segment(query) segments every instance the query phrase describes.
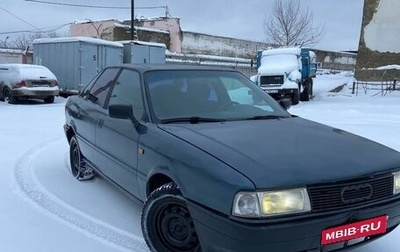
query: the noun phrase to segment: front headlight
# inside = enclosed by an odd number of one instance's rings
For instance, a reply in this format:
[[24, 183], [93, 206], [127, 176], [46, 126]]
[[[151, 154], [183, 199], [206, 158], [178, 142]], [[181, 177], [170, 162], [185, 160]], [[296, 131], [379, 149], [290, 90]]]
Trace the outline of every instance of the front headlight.
[[309, 197], [306, 188], [300, 188], [298, 189], [294, 189], [277, 191], [255, 192], [240, 192], [236, 194], [233, 207], [233, 215], [242, 217], [253, 218], [296, 213], [306, 212], [311, 211], [311, 207]]
[[395, 172], [394, 174], [393, 172], [394, 180], [394, 186], [393, 190], [394, 194], [400, 193], [400, 172]]

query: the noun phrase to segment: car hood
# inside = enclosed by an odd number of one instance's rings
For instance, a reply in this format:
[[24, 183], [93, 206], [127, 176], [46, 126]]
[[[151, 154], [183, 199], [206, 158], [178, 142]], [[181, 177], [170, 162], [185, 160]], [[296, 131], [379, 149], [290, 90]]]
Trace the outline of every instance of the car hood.
[[296, 117], [283, 119], [270, 120], [236, 121], [232, 122], [188, 124], [160, 125], [160, 128], [181, 139], [195, 146], [230, 166], [254, 182], [256, 188], [275, 188], [293, 186], [302, 186], [313, 183], [319, 183], [336, 181], [391, 171], [396, 168], [400, 168], [400, 154], [394, 150], [372, 141], [341, 130]]
[[267, 66], [261, 65], [258, 70], [258, 73], [261, 75], [265, 75], [269, 76], [274, 75], [284, 75], [284, 73], [289, 74], [294, 71], [298, 71], [298, 65], [296, 64], [289, 64], [287, 65], [275, 65]]

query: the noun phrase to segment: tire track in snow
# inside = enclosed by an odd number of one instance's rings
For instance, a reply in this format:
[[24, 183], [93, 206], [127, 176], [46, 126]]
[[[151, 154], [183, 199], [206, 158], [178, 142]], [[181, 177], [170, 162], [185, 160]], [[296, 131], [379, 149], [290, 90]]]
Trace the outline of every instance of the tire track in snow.
[[142, 238], [136, 236], [93, 218], [69, 205], [58, 198], [44, 188], [36, 178], [33, 172], [34, 168], [34, 162], [40, 153], [53, 144], [61, 140], [58, 138], [54, 140], [40, 145], [23, 154], [21, 158], [17, 162], [15, 168], [15, 179], [20, 190], [28, 200], [47, 214], [50, 214], [83, 232], [90, 237], [97, 238], [100, 242], [105, 242], [112, 246], [131, 251], [140, 252], [148, 252], [147, 246]]

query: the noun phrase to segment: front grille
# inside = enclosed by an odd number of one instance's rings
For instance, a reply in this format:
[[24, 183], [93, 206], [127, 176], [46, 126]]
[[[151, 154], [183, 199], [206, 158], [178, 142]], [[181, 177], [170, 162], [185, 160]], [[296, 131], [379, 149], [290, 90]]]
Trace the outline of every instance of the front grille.
[[381, 176], [383, 177], [362, 179], [354, 181], [348, 181], [323, 185], [311, 186], [308, 189], [311, 203], [313, 211], [321, 211], [332, 210], [345, 207], [355, 206], [387, 198], [393, 195], [393, 175]]
[[284, 82], [284, 76], [282, 75], [276, 75], [274, 76], [261, 76], [260, 79], [260, 86], [265, 87], [267, 87], [273, 85], [282, 85]]

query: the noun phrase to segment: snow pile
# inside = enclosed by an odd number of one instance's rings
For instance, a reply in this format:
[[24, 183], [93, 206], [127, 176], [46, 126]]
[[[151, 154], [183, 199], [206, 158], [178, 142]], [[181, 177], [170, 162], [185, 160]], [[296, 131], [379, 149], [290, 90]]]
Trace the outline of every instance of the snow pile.
[[313, 99], [320, 99], [321, 96], [325, 96], [330, 95], [331, 92], [336, 89], [340, 89], [340, 87], [347, 88], [347, 89], [351, 88], [353, 83], [355, 80], [352, 72], [349, 72], [345, 71], [347, 72], [343, 72], [336, 74], [331, 74], [317, 75], [316, 79], [315, 77], [314, 79], [313, 92], [315, 98]]

